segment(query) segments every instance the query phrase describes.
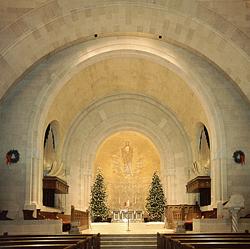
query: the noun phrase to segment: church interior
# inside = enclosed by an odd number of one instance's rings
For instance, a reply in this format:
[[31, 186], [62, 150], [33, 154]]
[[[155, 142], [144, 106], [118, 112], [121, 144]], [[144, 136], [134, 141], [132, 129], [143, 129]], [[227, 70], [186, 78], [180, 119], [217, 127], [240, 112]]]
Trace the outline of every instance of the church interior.
[[69, 0], [0, 0], [0, 6], [0, 220], [0, 234], [61, 234], [74, 229], [83, 233], [95, 226], [91, 212], [91, 195], [95, 178], [99, 172], [103, 177], [107, 196], [106, 200], [109, 211], [107, 217], [108, 225], [122, 226], [128, 222], [139, 230], [141, 225], [156, 226], [145, 206], [153, 174], [158, 174], [164, 194], [165, 206], [158, 229], [168, 229], [174, 232], [179, 230], [197, 233], [225, 232], [250, 232], [250, 40], [250, 0]]

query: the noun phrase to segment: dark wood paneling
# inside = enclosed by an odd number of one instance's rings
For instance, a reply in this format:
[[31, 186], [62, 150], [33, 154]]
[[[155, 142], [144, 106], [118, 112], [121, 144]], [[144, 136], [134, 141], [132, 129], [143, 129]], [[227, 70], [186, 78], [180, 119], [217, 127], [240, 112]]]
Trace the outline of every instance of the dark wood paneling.
[[197, 177], [193, 179], [187, 183], [186, 188], [188, 193], [199, 193], [200, 191], [200, 189], [210, 189], [211, 187], [211, 180], [210, 176], [197, 176]]
[[43, 189], [50, 189], [54, 190], [54, 193], [59, 194], [66, 194], [68, 193], [68, 189], [69, 187], [66, 182], [55, 176], [45, 176], [43, 179]]

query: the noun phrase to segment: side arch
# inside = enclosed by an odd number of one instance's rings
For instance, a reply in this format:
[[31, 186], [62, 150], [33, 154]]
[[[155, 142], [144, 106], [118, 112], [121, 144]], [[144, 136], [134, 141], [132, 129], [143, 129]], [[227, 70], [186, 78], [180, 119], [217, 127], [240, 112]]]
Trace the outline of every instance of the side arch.
[[[232, 148], [243, 143], [239, 136], [237, 140], [232, 140], [231, 131], [246, 130], [244, 138], [248, 142], [249, 134], [245, 128], [248, 124], [249, 117], [247, 106], [239, 93], [235, 88], [232, 82], [225, 78], [223, 74], [202, 58], [185, 50], [178, 47], [155, 40], [133, 37], [112, 37], [88, 42], [71, 47], [54, 55], [41, 63], [13, 90], [4, 105], [8, 106], [8, 113], [3, 113], [9, 118], [7, 122], [1, 123], [1, 130], [11, 129], [15, 126], [17, 119], [22, 120], [28, 120], [20, 128], [21, 132], [15, 136], [19, 142], [20, 134], [25, 134], [25, 145], [21, 144], [23, 152], [25, 151], [23, 158], [26, 169], [26, 192], [25, 200], [26, 206], [39, 202], [32, 190], [32, 184], [36, 184], [39, 174], [32, 173], [41, 168], [41, 164], [40, 143], [42, 139], [45, 122], [49, 109], [55, 97], [66, 82], [75, 74], [89, 65], [110, 56], [120, 56], [128, 54], [138, 57], [145, 56], [153, 61], [171, 69], [183, 78], [198, 97], [205, 111], [208, 118], [208, 126], [211, 130], [211, 135], [213, 139], [212, 152], [212, 162], [214, 170], [214, 177], [216, 185], [216, 192], [214, 195], [214, 205], [219, 200], [226, 200], [228, 195], [227, 188], [228, 178], [227, 169], [230, 165], [231, 153]], [[230, 113], [226, 111], [229, 107], [242, 122], [232, 123]], [[11, 113], [15, 113], [17, 107], [23, 110], [19, 116], [12, 117]], [[29, 95], [25, 88], [32, 86], [34, 90], [34, 95]], [[1, 137], [6, 138], [6, 146], [13, 143], [2, 133]]]
[[[127, 95], [121, 94], [107, 97], [96, 102], [83, 112], [74, 123], [71, 130], [64, 147], [65, 162], [71, 188], [70, 202], [82, 209], [88, 208], [90, 189], [93, 171], [93, 165], [98, 147], [109, 136], [119, 131], [126, 130], [131, 130], [136, 131], [145, 135], [154, 143], [160, 154], [161, 162], [161, 174], [163, 178], [164, 185], [168, 193], [168, 204], [187, 203], [189, 198], [185, 192], [185, 185], [189, 177], [189, 166], [192, 161], [191, 149], [185, 132], [173, 114], [154, 100], [141, 95]], [[81, 190], [80, 197], [74, 194], [79, 186]], [[163, 126], [162, 120], [165, 121]]]

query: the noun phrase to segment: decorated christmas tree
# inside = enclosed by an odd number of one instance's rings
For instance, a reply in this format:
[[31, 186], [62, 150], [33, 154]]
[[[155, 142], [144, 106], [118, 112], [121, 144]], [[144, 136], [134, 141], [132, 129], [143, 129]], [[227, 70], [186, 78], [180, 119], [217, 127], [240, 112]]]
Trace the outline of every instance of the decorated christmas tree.
[[165, 202], [165, 198], [163, 188], [159, 177], [156, 172], [153, 174], [151, 186], [150, 187], [148, 196], [146, 200], [146, 209], [149, 215], [151, 221], [162, 221], [163, 213], [164, 215]]
[[95, 181], [92, 187], [91, 191], [90, 210], [93, 222], [94, 221], [104, 221], [106, 220], [108, 216], [109, 210], [106, 204], [107, 196], [106, 191], [106, 187], [104, 183], [104, 178], [100, 172], [98, 172], [96, 176]]

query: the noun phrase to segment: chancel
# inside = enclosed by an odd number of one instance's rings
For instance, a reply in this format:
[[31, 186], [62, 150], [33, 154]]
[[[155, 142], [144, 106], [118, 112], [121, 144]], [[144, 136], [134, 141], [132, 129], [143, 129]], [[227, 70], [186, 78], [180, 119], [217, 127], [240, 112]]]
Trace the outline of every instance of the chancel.
[[[244, 233], [250, 230], [250, 110], [250, 0], [153, 0], [116, 1], [104, 0], [88, 1], [68, 0], [1, 0], [0, 5], [0, 207], [0, 234], [17, 235], [60, 235], [64, 233], [111, 233], [115, 230], [126, 234], [128, 220], [130, 233], [189, 232], [202, 234], [211, 232], [232, 233]], [[159, 236], [160, 243], [175, 243], [176, 238]], [[98, 241], [98, 236], [88, 240]]]

